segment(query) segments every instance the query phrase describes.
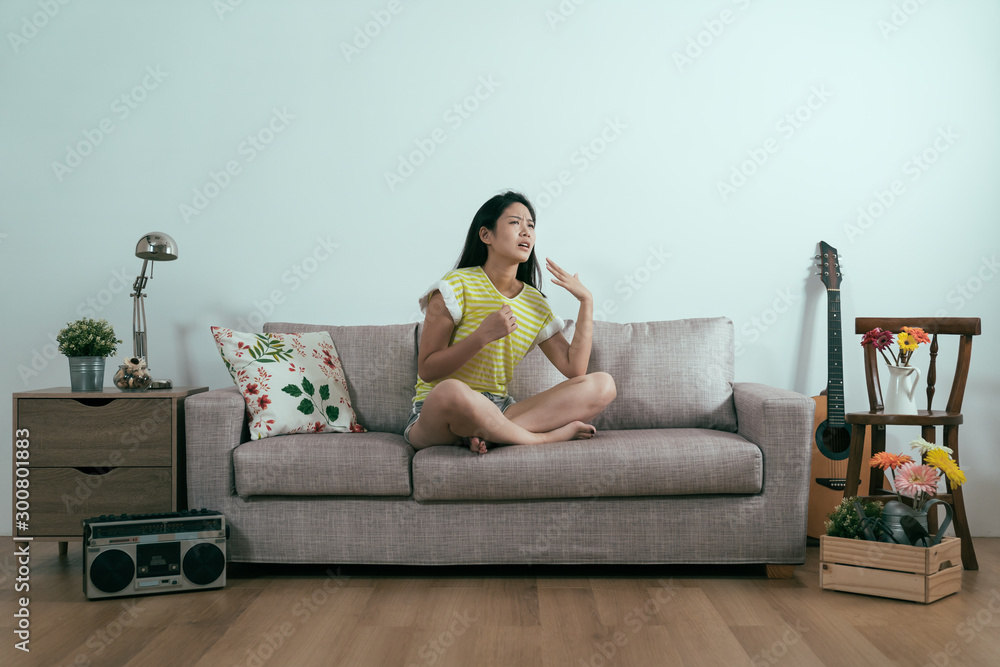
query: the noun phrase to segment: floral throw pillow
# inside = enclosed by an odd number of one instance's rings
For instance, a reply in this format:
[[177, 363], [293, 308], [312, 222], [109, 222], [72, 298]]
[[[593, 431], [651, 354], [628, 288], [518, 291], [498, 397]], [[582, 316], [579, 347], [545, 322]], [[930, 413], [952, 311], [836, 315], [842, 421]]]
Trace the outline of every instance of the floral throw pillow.
[[227, 368], [245, 400], [249, 414], [251, 438], [255, 440], [271, 436], [296, 433], [349, 432], [364, 432], [351, 406], [341, 362], [328, 332], [274, 334], [244, 333], [213, 326], [211, 330]]

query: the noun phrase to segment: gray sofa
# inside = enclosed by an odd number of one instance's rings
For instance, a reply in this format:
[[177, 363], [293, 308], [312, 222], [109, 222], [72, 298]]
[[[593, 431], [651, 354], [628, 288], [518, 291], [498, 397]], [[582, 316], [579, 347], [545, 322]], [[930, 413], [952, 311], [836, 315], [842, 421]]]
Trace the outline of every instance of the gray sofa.
[[[186, 399], [187, 492], [189, 507], [223, 511], [231, 528], [227, 557], [237, 562], [413, 564], [572, 563], [801, 564], [804, 560], [813, 401], [797, 393], [753, 383], [734, 383], [734, 330], [728, 318], [625, 324], [596, 322], [590, 371], [606, 371], [615, 378], [619, 396], [593, 423], [599, 431], [593, 440], [534, 446], [494, 447], [482, 457], [455, 445], [414, 451], [401, 436], [409, 411], [416, 374], [417, 325], [327, 326], [281, 323], [265, 324], [265, 332], [329, 331], [341, 357], [353, 406], [367, 433], [282, 435], [249, 442], [245, 405], [236, 387], [213, 390]], [[530, 396], [564, 379], [536, 347], [517, 368], [512, 396]], [[791, 567], [772, 569], [790, 576]]]

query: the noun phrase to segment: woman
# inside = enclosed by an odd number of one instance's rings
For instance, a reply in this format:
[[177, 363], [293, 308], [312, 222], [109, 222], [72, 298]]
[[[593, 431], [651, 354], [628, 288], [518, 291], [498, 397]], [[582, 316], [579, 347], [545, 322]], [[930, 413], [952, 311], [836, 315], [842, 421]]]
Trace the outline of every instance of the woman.
[[[562, 334], [563, 322], [553, 314], [540, 290], [541, 271], [536, 261], [534, 209], [520, 193], [506, 192], [489, 199], [474, 216], [457, 268], [429, 288], [420, 301], [425, 317], [418, 358], [418, 376], [413, 411], [403, 436], [416, 450], [433, 445], [468, 444], [472, 452], [485, 454], [488, 444], [534, 444], [592, 438], [597, 429], [587, 423], [615, 399], [616, 391], [612, 376], [602, 372], [587, 374], [593, 331], [593, 298], [578, 278], [546, 259], [554, 284], [565, 289], [581, 302], [572, 344]], [[506, 393], [515, 366], [536, 343], [567, 380], [535, 396], [516, 402]]]

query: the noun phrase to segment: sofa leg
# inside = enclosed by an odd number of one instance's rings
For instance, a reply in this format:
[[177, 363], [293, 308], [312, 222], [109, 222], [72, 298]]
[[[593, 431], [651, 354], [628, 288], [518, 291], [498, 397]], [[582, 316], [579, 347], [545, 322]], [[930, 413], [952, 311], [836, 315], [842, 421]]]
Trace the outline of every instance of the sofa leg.
[[793, 577], [796, 565], [792, 564], [773, 564], [769, 563], [765, 565], [767, 577], [770, 579], [788, 579]]

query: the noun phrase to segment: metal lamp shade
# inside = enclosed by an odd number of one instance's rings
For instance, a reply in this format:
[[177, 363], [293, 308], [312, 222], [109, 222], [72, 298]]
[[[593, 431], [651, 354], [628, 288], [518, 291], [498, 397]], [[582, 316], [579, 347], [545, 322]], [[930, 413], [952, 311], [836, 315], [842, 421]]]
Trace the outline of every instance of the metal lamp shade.
[[137, 244], [135, 253], [137, 257], [145, 260], [160, 261], [169, 261], [177, 259], [177, 244], [171, 236], [161, 232], [151, 232], [142, 237]]

